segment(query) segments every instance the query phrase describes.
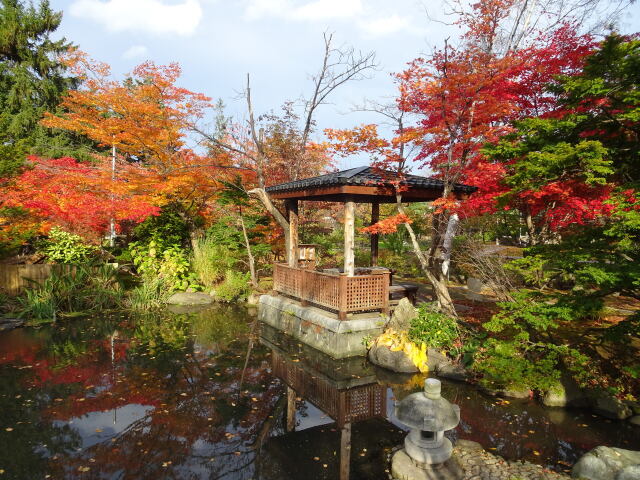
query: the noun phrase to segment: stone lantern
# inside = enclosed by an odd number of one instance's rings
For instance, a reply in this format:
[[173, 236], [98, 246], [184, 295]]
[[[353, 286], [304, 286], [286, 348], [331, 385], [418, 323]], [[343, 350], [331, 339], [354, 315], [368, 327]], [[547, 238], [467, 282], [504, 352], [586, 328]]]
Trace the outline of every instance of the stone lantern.
[[[396, 405], [396, 418], [411, 429], [404, 442], [404, 449], [399, 451], [394, 455], [392, 469], [394, 473], [402, 471], [401, 478], [431, 478], [425, 472], [440, 470], [451, 457], [453, 449], [451, 442], [444, 435], [444, 431], [455, 428], [460, 422], [460, 410], [458, 406], [452, 404], [441, 396], [441, 382], [433, 377], [425, 380], [424, 391], [415, 393], [408, 396]], [[454, 474], [441, 478], [455, 478]], [[408, 469], [420, 474], [409, 474]], [[454, 465], [452, 470], [459, 470]]]

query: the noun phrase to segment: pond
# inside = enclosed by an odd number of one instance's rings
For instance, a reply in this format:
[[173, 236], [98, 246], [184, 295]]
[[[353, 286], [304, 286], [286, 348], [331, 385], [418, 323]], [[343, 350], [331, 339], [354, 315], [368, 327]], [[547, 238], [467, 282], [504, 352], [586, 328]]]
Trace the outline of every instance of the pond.
[[[0, 335], [0, 478], [22, 479], [61, 478], [104, 479], [281, 479], [386, 478], [387, 454], [402, 441], [405, 434], [393, 415], [393, 402], [421, 388], [424, 377], [396, 375], [377, 369], [361, 358], [336, 362], [255, 321], [251, 313], [242, 308], [218, 307], [194, 313], [167, 313], [134, 318], [124, 313], [60, 323], [55, 328], [19, 329]], [[461, 406], [462, 421], [451, 437], [476, 440], [486, 448], [509, 459], [525, 459], [560, 471], [568, 469], [580, 455], [599, 444], [640, 450], [640, 440], [630, 424], [606, 420], [578, 410], [546, 409], [532, 402], [496, 399], [483, 395], [467, 384], [444, 382], [442, 395]]]

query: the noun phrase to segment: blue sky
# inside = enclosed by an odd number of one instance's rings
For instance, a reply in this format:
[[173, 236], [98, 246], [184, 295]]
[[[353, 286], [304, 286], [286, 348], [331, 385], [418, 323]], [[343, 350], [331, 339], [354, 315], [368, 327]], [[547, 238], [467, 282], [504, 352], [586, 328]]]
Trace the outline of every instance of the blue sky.
[[[236, 98], [244, 85], [246, 74], [250, 72], [256, 114], [278, 109], [286, 99], [295, 100], [307, 94], [311, 86], [309, 75], [318, 69], [323, 47], [323, 32], [333, 32], [336, 44], [347, 44], [366, 52], [375, 51], [381, 68], [372, 78], [343, 86], [332, 98], [332, 104], [321, 107], [316, 118], [319, 132], [324, 128], [338, 128], [379, 121], [376, 115], [351, 112], [352, 106], [367, 98], [380, 101], [395, 94], [391, 73], [402, 70], [407, 62], [441, 44], [447, 36], [455, 37], [458, 30], [433, 20], [446, 20], [440, 0], [72, 0], [51, 0], [52, 8], [65, 12], [59, 32], [96, 59], [112, 65], [114, 73], [121, 75], [148, 58], [162, 65], [176, 60], [183, 68], [182, 86], [224, 101], [230, 114], [242, 116], [245, 104]], [[625, 32], [640, 31], [640, 2], [625, 11], [620, 28]], [[344, 159], [341, 166], [346, 168], [363, 164], [363, 158]]]

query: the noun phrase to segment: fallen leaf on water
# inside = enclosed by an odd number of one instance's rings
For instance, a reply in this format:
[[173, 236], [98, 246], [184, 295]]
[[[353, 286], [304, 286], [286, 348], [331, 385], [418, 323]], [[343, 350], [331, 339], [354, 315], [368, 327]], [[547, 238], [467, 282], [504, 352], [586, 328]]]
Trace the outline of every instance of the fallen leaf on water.
[[313, 460], [318, 461], [321, 459], [318, 457], [313, 457]]
[[100, 433], [104, 431], [103, 430], [99, 428], [96, 428], [95, 431], [96, 433]]
[[14, 431], [13, 430], [13, 428], [12, 427], [8, 427], [4, 429], [8, 432]]

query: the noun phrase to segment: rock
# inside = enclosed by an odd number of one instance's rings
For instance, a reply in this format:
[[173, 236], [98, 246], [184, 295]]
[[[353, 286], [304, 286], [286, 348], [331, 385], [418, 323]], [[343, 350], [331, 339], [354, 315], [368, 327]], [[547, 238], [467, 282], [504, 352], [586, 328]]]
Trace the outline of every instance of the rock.
[[0, 318], [0, 331], [11, 330], [20, 327], [24, 326], [25, 322], [23, 319], [17, 318]]
[[429, 348], [427, 351], [427, 363], [429, 371], [437, 374], [439, 372], [440, 368], [450, 364], [450, 360], [443, 354], [435, 349]]
[[387, 327], [392, 328], [397, 332], [408, 331], [412, 320], [417, 317], [418, 313], [417, 310], [407, 298], [404, 298], [399, 301], [398, 305], [395, 309]]
[[182, 292], [180, 293], [176, 293], [169, 297], [166, 303], [173, 305], [205, 305], [213, 303], [214, 299], [209, 295], [205, 293], [199, 292]]
[[578, 407], [583, 407], [588, 405], [588, 398], [584, 392], [573, 379], [568, 375], [563, 375], [559, 383], [544, 394], [542, 401], [544, 405], [552, 407], [565, 407], [569, 406]]
[[531, 397], [531, 390], [527, 389], [508, 388], [498, 389], [493, 389], [482, 385], [478, 388], [483, 392], [492, 396], [497, 396], [513, 398], [520, 399], [526, 399]]
[[465, 473], [459, 460], [455, 457], [453, 457], [438, 466], [438, 468], [420, 468], [409, 456], [403, 448], [394, 453], [391, 465], [392, 477], [396, 479], [409, 480], [459, 480], [463, 478]]
[[467, 288], [471, 291], [475, 293], [481, 293], [484, 287], [484, 286], [483, 282], [479, 279], [475, 277], [469, 277], [467, 280]]
[[253, 306], [254, 306], [258, 305], [260, 297], [260, 294], [258, 294], [254, 292], [251, 292], [247, 298], [247, 304]]
[[403, 351], [391, 351], [389, 347], [375, 343], [369, 351], [369, 360], [374, 364], [393, 371], [401, 373], [415, 373], [419, 371], [418, 369]]
[[633, 466], [628, 466], [624, 468], [616, 475], [615, 480], [640, 480], [640, 465], [631, 465]]
[[629, 418], [629, 421], [633, 424], [639, 426], [640, 426], [640, 415], [636, 415], [634, 416]]
[[458, 439], [455, 444], [456, 448], [463, 450], [472, 451], [482, 451], [484, 450], [481, 444], [477, 442], [469, 440], [463, 439]]
[[467, 381], [468, 373], [465, 368], [460, 365], [451, 363], [439, 367], [437, 372], [437, 376], [458, 381]]
[[615, 397], [611, 396], [604, 395], [593, 398], [593, 410], [597, 413], [608, 418], [622, 420], [632, 416], [632, 411], [630, 407]]
[[[572, 478], [588, 480], [620, 480], [639, 479], [640, 477], [627, 476], [633, 474], [633, 470], [627, 470], [627, 467], [636, 466], [640, 465], [640, 452], [603, 446], [599, 446], [589, 452], [579, 459], [572, 469]], [[617, 475], [625, 475], [622, 479]]]

